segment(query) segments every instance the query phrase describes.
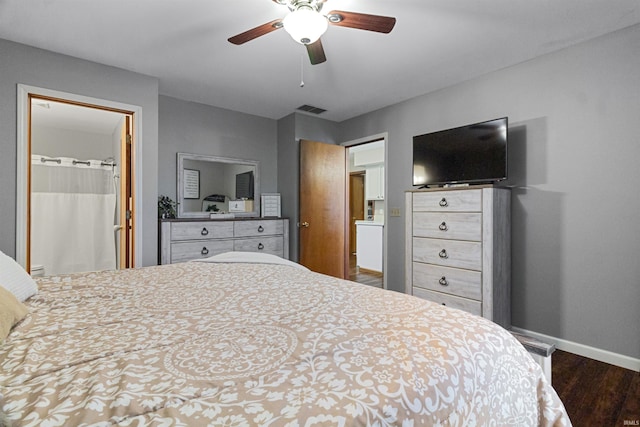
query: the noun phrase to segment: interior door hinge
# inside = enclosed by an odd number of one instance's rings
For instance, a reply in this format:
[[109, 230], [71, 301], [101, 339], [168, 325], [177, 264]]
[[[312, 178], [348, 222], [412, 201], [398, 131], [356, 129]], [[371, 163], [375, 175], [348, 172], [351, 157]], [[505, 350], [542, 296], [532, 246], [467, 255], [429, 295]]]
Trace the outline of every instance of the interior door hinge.
[[125, 214], [126, 220], [130, 220], [132, 218], [132, 214], [131, 210], [126, 210]]
[[126, 137], [126, 143], [130, 145], [132, 144], [132, 138], [131, 134], [127, 134]]

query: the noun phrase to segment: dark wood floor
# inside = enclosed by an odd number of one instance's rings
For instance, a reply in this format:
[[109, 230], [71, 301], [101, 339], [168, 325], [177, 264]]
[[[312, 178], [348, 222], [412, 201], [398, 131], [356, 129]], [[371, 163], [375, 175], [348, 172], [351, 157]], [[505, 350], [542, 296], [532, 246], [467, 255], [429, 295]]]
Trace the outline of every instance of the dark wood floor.
[[552, 356], [552, 384], [563, 402], [571, 420], [574, 426], [599, 427], [636, 426], [640, 425], [640, 373], [562, 351], [556, 350]]
[[356, 266], [356, 259], [355, 255], [351, 255], [349, 265], [349, 280], [375, 287], [382, 288], [383, 286], [383, 273], [379, 273], [371, 271], [365, 270], [359, 270]]

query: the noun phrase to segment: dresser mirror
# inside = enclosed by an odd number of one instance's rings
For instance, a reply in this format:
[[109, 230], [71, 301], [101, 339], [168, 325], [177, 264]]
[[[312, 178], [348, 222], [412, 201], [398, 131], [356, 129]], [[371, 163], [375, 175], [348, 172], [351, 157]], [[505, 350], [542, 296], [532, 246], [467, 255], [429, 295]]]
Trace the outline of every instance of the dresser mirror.
[[258, 217], [260, 211], [259, 200], [260, 190], [259, 165], [258, 161], [184, 153], [177, 153], [177, 217], [182, 218], [209, 218], [212, 213], [232, 213], [236, 217]]

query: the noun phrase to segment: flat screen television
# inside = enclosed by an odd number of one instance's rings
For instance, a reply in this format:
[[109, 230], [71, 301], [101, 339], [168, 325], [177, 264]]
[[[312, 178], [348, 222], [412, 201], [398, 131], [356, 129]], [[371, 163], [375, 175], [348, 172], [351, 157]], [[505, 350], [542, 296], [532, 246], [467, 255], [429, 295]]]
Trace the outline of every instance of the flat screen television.
[[241, 173], [236, 175], [236, 185], [235, 189], [236, 193], [236, 200], [245, 199], [254, 199], [254, 175], [252, 170], [247, 172]]
[[420, 135], [413, 137], [413, 186], [435, 186], [451, 184], [478, 183], [493, 183], [507, 178], [507, 139], [508, 117], [487, 121]]

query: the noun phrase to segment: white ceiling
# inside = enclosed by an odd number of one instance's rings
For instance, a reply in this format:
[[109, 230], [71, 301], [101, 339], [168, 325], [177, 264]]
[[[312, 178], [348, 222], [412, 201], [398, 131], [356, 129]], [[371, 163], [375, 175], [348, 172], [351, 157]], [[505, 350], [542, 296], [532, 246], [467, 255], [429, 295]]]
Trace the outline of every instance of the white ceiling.
[[[284, 30], [278, 30], [240, 46], [229, 44], [227, 38], [287, 14], [287, 8], [269, 0], [116, 0], [90, 1], [68, 0], [0, 0], [0, 38], [6, 39], [158, 77], [161, 94], [279, 120], [306, 103], [326, 110], [320, 117], [340, 121], [479, 76], [640, 22], [640, 0], [326, 0], [323, 13], [334, 9], [397, 17], [396, 27], [389, 35], [331, 26], [322, 39], [328, 62], [311, 67], [304, 47], [293, 41]], [[305, 87], [300, 87], [301, 71], [304, 75]]]
[[123, 114], [105, 110], [46, 100], [38, 99], [32, 99], [31, 118], [33, 124], [42, 127], [49, 127], [72, 130], [81, 132], [94, 133], [106, 135], [112, 135], [119, 126], [123, 118]]

